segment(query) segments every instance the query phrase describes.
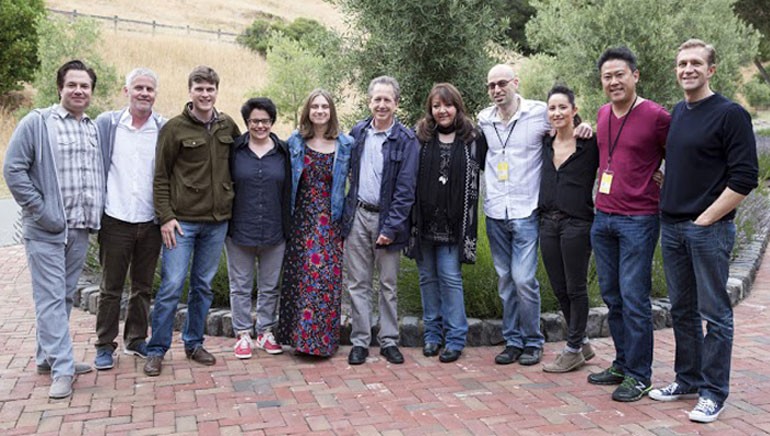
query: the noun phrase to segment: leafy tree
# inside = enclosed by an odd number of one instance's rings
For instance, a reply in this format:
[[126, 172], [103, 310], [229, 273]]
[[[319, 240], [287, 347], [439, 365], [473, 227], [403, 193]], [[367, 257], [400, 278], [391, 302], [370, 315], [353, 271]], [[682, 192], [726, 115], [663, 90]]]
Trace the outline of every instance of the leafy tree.
[[37, 53], [38, 38], [37, 19], [44, 14], [44, 2], [40, 0], [0, 0], [0, 53], [0, 95], [4, 94], [9, 91], [19, 89], [20, 82], [31, 80], [39, 63]]
[[517, 51], [526, 56], [535, 54], [535, 51], [529, 44], [526, 38], [525, 27], [526, 23], [535, 15], [536, 9], [530, 5], [530, 0], [491, 0], [490, 5], [502, 16], [508, 18], [508, 22], [505, 32], [505, 37], [511, 42], [515, 44]]
[[270, 48], [271, 34], [279, 32], [288, 38], [303, 44], [312, 51], [318, 51], [323, 55], [327, 49], [339, 51], [339, 36], [316, 20], [300, 17], [289, 23], [280, 20], [270, 21], [263, 19], [257, 19], [237, 38], [237, 42], [265, 57]]
[[300, 42], [281, 33], [273, 33], [269, 40], [270, 48], [267, 53], [266, 58], [268, 66], [268, 82], [266, 86], [255, 93], [270, 96], [278, 108], [279, 116], [292, 121], [295, 127], [298, 125], [298, 110], [310, 92], [317, 87], [322, 87], [333, 93], [338, 92], [339, 77], [331, 72], [337, 71], [330, 66], [331, 59], [309, 49]]
[[[682, 91], [678, 89], [673, 71], [676, 48], [687, 39], [696, 37], [714, 45], [717, 50], [718, 70], [712, 81], [713, 88], [730, 97], [736, 92], [741, 80], [739, 67], [753, 59], [757, 52], [758, 34], [735, 16], [731, 7], [736, 0], [703, 0], [696, 2], [685, 0], [649, 0], [642, 2], [631, 2], [624, 0], [561, 1], [547, 0], [531, 0], [532, 5], [538, 10], [537, 14], [527, 25], [527, 36], [534, 47], [552, 55], [553, 77], [572, 86], [582, 98], [583, 113], [589, 119], [593, 119], [599, 106], [606, 101], [600, 86], [595, 62], [604, 50], [611, 46], [626, 45], [637, 54], [640, 73], [638, 94], [669, 107], [682, 98]], [[548, 91], [545, 87], [529, 97], [543, 99]], [[526, 82], [530, 77], [523, 77], [522, 82]]]
[[350, 46], [358, 48], [352, 53], [355, 78], [364, 93], [369, 81], [374, 77], [384, 74], [394, 76], [401, 84], [400, 112], [404, 121], [411, 124], [421, 115], [425, 98], [433, 84], [439, 82], [452, 82], [462, 93], [470, 111], [475, 112], [488, 102], [484, 85], [487, 71], [496, 61], [487, 50], [490, 41], [501, 39], [507, 22], [498, 11], [485, 0], [411, 0], [333, 0], [349, 18], [352, 31]]
[[41, 17], [37, 21], [40, 37], [37, 54], [40, 61], [40, 66], [35, 75], [34, 86], [37, 91], [34, 101], [35, 107], [44, 107], [59, 102], [58, 90], [56, 84], [56, 72], [61, 65], [71, 59], [79, 59], [83, 61], [97, 73], [97, 85], [87, 112], [92, 118], [108, 108], [111, 103], [111, 98], [120, 86], [114, 67], [106, 63], [99, 54], [100, 26], [93, 20], [80, 18], [71, 22], [66, 20]]
[[735, 13], [745, 21], [751, 24], [762, 36], [759, 47], [759, 52], [758, 56], [754, 58], [754, 63], [768, 86], [770, 86], [770, 75], [762, 65], [762, 61], [770, 60], [770, 6], [766, 0], [739, 0], [734, 4]]

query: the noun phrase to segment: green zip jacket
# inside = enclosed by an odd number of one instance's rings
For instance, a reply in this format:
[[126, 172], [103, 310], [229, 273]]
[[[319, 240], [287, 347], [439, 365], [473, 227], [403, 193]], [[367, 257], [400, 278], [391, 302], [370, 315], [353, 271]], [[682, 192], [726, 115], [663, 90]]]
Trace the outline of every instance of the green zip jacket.
[[234, 195], [229, 167], [229, 154], [235, 138], [241, 134], [234, 121], [224, 113], [219, 112], [207, 131], [205, 124], [193, 117], [189, 102], [181, 114], [168, 121], [160, 131], [156, 151], [156, 163], [154, 181], [154, 208], [161, 225], [173, 219], [195, 222], [217, 222], [231, 218], [232, 202]]

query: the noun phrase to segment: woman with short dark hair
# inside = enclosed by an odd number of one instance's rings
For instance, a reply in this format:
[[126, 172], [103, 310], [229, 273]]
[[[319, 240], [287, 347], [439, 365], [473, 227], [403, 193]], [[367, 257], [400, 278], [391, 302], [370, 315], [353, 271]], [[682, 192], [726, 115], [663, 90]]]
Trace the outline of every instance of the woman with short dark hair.
[[251, 98], [242, 106], [241, 113], [248, 130], [236, 140], [230, 154], [230, 170], [233, 183], [234, 195], [232, 215], [225, 244], [228, 270], [233, 329], [238, 339], [234, 347], [235, 356], [242, 359], [251, 358], [254, 343], [250, 337], [254, 327], [251, 313], [253, 284], [255, 276], [255, 261], [258, 265], [257, 282], [258, 294], [256, 308], [256, 346], [271, 354], [280, 354], [282, 349], [275, 339], [272, 331], [275, 326], [279, 296], [278, 282], [285, 249], [285, 240], [288, 234], [289, 199], [291, 184], [290, 160], [287, 145], [270, 131], [276, 119], [276, 107], [269, 98]]

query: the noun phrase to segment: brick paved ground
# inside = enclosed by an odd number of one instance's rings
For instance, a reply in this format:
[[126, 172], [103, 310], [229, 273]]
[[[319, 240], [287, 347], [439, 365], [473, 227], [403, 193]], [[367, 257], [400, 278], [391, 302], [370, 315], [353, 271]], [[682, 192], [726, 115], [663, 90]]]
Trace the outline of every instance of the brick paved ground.
[[[737, 338], [733, 354], [732, 393], [720, 421], [709, 425], [691, 424], [685, 415], [695, 401], [660, 403], [647, 399], [629, 405], [610, 401], [611, 387], [598, 387], [585, 383], [587, 373], [609, 364], [612, 347], [608, 338], [594, 341], [597, 356], [588, 367], [571, 374], [548, 375], [540, 367], [498, 366], [492, 362], [498, 348], [469, 348], [456, 364], [445, 364], [423, 357], [419, 348], [405, 349], [406, 364], [390, 365], [378, 356], [355, 368], [345, 362], [349, 347], [345, 347], [331, 360], [302, 359], [291, 355], [269, 356], [260, 352], [251, 360], [239, 361], [231, 355], [231, 339], [207, 338], [206, 345], [220, 359], [215, 367], [203, 367], [185, 360], [178, 333], [161, 377], [151, 378], [142, 375], [142, 362], [121, 354], [113, 370], [79, 376], [72, 399], [48, 400], [49, 377], [34, 374], [34, 313], [23, 247], [3, 247], [0, 268], [0, 434], [144, 434], [199, 433], [208, 435], [315, 433], [322, 434], [414, 434], [437, 433], [468, 434], [654, 434], [663, 435], [709, 433], [732, 434], [770, 434], [770, 369], [767, 356], [770, 343], [770, 324], [767, 307], [770, 303], [770, 261], [765, 260], [751, 296], [735, 310]], [[76, 358], [92, 363], [95, 317], [76, 309], [71, 316]], [[667, 383], [672, 377], [673, 339], [671, 329], [655, 332], [654, 383]], [[546, 343], [545, 360], [551, 360], [564, 343]]]

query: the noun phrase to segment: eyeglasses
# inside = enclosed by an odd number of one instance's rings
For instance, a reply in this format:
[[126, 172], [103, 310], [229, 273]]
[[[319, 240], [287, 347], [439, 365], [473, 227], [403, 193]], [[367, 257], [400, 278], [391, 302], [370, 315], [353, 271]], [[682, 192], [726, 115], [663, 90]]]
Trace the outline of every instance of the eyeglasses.
[[504, 88], [512, 81], [510, 80], [500, 80], [496, 82], [491, 82], [487, 84], [487, 86], [489, 90], [494, 90], [496, 86], [497, 87]]
[[248, 119], [246, 120], [248, 124], [257, 126], [262, 125], [268, 127], [272, 126], [272, 120], [268, 119]]

